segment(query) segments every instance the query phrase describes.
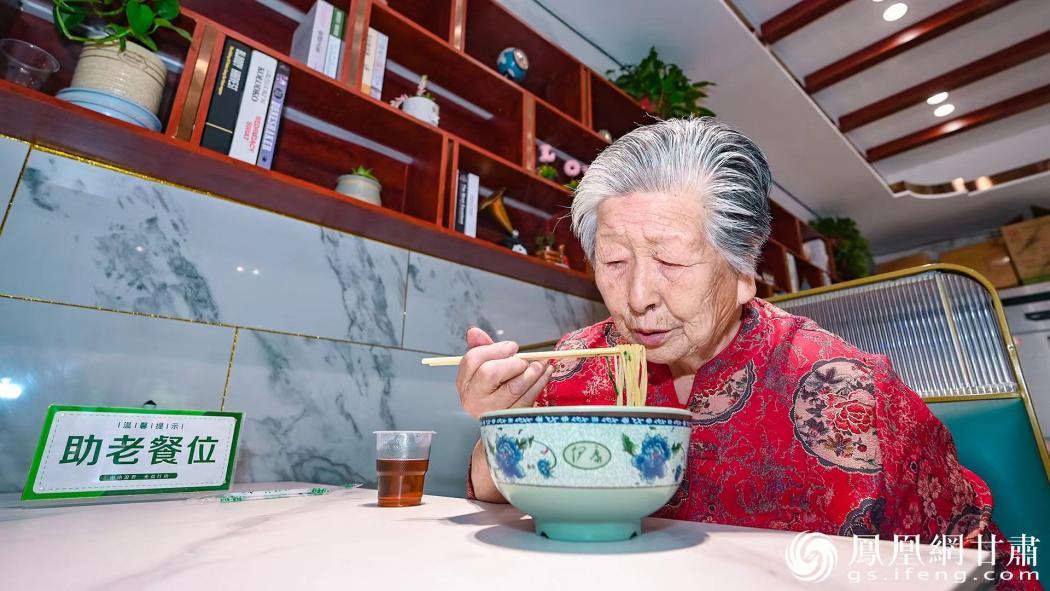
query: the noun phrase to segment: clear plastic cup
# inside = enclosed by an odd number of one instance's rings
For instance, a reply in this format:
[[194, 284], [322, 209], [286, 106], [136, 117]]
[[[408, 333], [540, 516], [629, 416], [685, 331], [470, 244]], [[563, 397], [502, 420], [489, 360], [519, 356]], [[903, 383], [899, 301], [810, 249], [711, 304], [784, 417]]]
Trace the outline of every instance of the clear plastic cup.
[[6, 38], [0, 40], [0, 70], [5, 80], [33, 89], [40, 89], [51, 75], [59, 70], [59, 63], [57, 59], [45, 50], [33, 44], [18, 39]]
[[402, 507], [420, 505], [423, 493], [425, 476], [428, 469], [431, 445], [435, 431], [376, 431], [376, 467], [378, 478], [378, 506], [383, 507]]

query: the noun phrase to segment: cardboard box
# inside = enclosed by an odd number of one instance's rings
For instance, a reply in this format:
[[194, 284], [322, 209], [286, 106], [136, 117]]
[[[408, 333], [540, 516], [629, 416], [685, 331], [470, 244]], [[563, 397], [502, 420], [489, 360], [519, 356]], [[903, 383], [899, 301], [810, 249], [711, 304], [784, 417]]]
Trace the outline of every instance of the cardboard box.
[[1050, 280], [1050, 216], [1044, 216], [1038, 218], [1002, 227], [1001, 232], [1018, 274], [1024, 283], [1033, 283]]
[[892, 271], [906, 269], [923, 265], [928, 264], [933, 262], [927, 254], [923, 253], [918, 253], [883, 262], [877, 265], [876, 273], [884, 273]]
[[1002, 240], [995, 239], [970, 246], [947, 251], [941, 254], [941, 262], [957, 264], [973, 269], [984, 276], [997, 288], [1013, 287], [1019, 284], [1019, 279], [1011, 263], [1011, 258]]

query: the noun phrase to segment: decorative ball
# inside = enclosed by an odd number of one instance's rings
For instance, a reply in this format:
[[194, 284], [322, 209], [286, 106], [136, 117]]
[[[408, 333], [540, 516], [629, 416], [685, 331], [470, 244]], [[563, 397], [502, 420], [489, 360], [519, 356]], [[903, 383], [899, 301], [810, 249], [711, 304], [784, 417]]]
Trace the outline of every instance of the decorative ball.
[[609, 130], [605, 129], [600, 129], [597, 133], [607, 141], [611, 143], [613, 140], [612, 135]]
[[508, 47], [501, 51], [497, 60], [496, 66], [499, 73], [516, 82], [520, 83], [525, 80], [529, 67], [528, 57], [523, 50], [513, 47]]

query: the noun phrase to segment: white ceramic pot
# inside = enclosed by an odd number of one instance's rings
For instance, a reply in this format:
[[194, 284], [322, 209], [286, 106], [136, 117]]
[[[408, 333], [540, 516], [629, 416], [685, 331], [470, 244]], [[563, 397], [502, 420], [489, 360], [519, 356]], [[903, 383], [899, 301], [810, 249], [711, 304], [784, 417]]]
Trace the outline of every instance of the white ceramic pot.
[[85, 44], [76, 67], [70, 86], [97, 90], [117, 95], [141, 106], [154, 114], [158, 112], [164, 89], [167, 72], [164, 63], [156, 54], [141, 46], [127, 41], [125, 52], [119, 52], [119, 44], [115, 43], [105, 45]]
[[353, 174], [339, 176], [337, 186], [335, 190], [340, 193], [372, 204], [378, 206], [382, 206], [381, 197], [380, 198], [381, 187], [380, 183], [370, 178]]
[[406, 99], [401, 106], [402, 110], [415, 118], [435, 126], [439, 124], [439, 107], [437, 103], [427, 97], [419, 96], [413, 96]]

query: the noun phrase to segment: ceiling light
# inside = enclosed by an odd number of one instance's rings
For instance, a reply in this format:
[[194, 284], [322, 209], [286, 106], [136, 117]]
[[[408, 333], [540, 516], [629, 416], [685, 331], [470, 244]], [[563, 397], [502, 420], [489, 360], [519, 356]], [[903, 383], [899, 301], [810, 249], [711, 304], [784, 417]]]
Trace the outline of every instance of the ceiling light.
[[948, 97], [948, 92], [939, 92], [929, 97], [926, 101], [928, 105], [936, 105], [941, 103], [945, 101]]
[[883, 18], [885, 21], [892, 22], [900, 19], [907, 13], [908, 9], [907, 3], [899, 2], [889, 6], [883, 13]]
[[934, 111], [934, 115], [937, 117], [944, 117], [949, 115], [954, 112], [955, 108], [953, 104], [947, 103], [937, 107]]

